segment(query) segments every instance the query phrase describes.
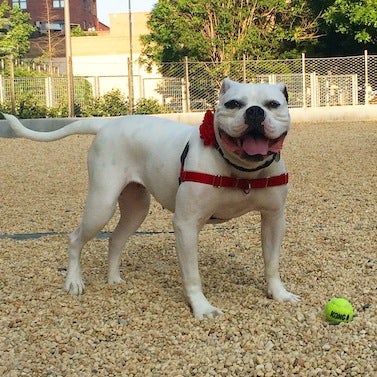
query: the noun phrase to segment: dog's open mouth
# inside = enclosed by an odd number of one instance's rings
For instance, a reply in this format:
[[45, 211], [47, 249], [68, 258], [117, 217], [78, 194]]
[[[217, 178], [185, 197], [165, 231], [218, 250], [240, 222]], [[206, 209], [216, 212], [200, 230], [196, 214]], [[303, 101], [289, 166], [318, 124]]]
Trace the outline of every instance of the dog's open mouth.
[[232, 137], [223, 130], [219, 129], [219, 133], [223, 146], [228, 152], [237, 154], [242, 158], [262, 159], [269, 155], [279, 152], [282, 148], [286, 133], [282, 134], [279, 138], [274, 139], [270, 139], [260, 134], [256, 134], [248, 133], [240, 137]]

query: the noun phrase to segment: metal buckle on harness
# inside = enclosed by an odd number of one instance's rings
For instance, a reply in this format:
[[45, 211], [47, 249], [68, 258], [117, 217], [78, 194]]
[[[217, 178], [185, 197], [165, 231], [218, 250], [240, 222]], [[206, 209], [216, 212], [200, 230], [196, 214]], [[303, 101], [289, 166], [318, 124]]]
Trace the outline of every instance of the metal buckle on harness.
[[249, 180], [248, 182], [248, 188], [244, 189], [243, 190], [243, 191], [246, 195], [249, 194], [252, 188], [251, 182]]
[[248, 179], [247, 182], [247, 188], [242, 188], [243, 184], [240, 185], [240, 181], [241, 183], [245, 181], [247, 181], [242, 179], [236, 178], [235, 177], [235, 182], [233, 186], [235, 188], [237, 188], [242, 189], [245, 194], [249, 194], [252, 188], [251, 182]]
[[214, 175], [213, 178], [212, 182], [212, 186], [219, 188], [222, 187], [222, 179], [223, 177], [218, 175]]

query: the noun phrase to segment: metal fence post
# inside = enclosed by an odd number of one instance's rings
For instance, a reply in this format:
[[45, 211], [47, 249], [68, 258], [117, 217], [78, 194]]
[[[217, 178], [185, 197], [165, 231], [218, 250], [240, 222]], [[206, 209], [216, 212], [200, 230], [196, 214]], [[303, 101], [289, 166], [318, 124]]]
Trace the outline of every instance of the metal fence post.
[[352, 75], [352, 105], [358, 105], [358, 79], [357, 74], [353, 74], [355, 75]]
[[94, 76], [94, 81], [92, 95], [96, 98], [100, 97], [101, 94], [100, 89], [100, 81], [99, 76]]
[[67, 80], [68, 108], [68, 117], [74, 117], [74, 78], [73, 74], [72, 53], [71, 36], [70, 11], [70, 7], [69, 0], [65, 0], [64, 5], [64, 23], [65, 37], [66, 59]]
[[132, 60], [128, 57], [127, 59], [128, 67], [128, 81], [129, 101], [129, 115], [131, 115], [133, 114], [134, 106], [134, 95], [133, 76], [133, 64]]
[[246, 83], [247, 78], [246, 73], [246, 54], [243, 54], [243, 83]]
[[369, 95], [371, 91], [368, 78], [368, 51], [366, 50], [364, 50], [364, 60], [365, 84], [365, 105], [368, 105], [369, 103]]
[[317, 77], [315, 72], [312, 72], [310, 75], [311, 93], [311, 107], [317, 107], [317, 98], [318, 94], [317, 89]]
[[4, 91], [5, 87], [4, 82], [4, 78], [1, 74], [0, 77], [0, 104], [4, 103], [5, 99]]
[[15, 86], [14, 67], [14, 59], [13, 55], [10, 55], [9, 60], [10, 80], [10, 91], [11, 105], [12, 113], [15, 114], [16, 105], [15, 104]]
[[302, 107], [305, 108], [306, 108], [306, 66], [305, 53], [302, 53], [302, 91], [302, 101], [303, 99]]
[[46, 102], [46, 106], [49, 108], [53, 107], [54, 103], [53, 98], [53, 91], [52, 86], [53, 88], [52, 82], [52, 78], [53, 77], [49, 76], [45, 78], [45, 90]]
[[190, 96], [189, 85], [190, 87], [189, 79], [189, 75], [188, 58], [186, 55], [184, 60], [185, 66], [185, 110], [186, 112], [190, 112], [191, 111], [190, 106]]
[[268, 75], [268, 83], [271, 84], [276, 84], [276, 74], [272, 74]]

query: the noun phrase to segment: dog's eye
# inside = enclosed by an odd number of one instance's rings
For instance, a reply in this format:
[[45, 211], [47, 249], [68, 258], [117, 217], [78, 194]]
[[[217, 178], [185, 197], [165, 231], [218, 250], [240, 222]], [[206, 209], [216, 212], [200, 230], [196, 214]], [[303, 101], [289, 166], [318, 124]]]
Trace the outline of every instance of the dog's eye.
[[227, 108], [230, 109], [239, 109], [244, 106], [243, 105], [242, 103], [236, 100], [231, 100], [227, 102], [223, 105]]
[[280, 103], [274, 100], [270, 100], [272, 101], [268, 101], [266, 105], [266, 107], [270, 108], [271, 109], [275, 109], [279, 107], [280, 105]]

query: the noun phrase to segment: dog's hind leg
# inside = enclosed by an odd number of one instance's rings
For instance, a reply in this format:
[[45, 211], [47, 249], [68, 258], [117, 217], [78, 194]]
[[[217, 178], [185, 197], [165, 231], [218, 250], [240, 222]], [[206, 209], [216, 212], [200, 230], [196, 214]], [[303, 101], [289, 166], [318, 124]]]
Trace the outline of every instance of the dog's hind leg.
[[68, 267], [65, 285], [65, 290], [72, 294], [82, 294], [84, 290], [84, 283], [80, 264], [81, 250], [85, 244], [96, 236], [112, 217], [116, 208], [118, 198], [124, 186], [125, 182], [116, 179], [117, 175], [111, 168], [106, 169], [93, 169], [89, 174], [89, 189], [81, 224], [75, 231], [71, 233], [69, 238]]
[[84, 283], [82, 275], [80, 259], [81, 255], [81, 251], [84, 246], [89, 240], [93, 239], [114, 214], [116, 206], [116, 197], [113, 203], [101, 203], [101, 200], [97, 201], [93, 198], [92, 200], [90, 193], [89, 193], [82, 221], [79, 227], [69, 235], [68, 267], [65, 285], [65, 290], [72, 294], [78, 295], [83, 293], [84, 289]]
[[123, 248], [128, 238], [137, 230], [144, 220], [148, 213], [150, 204], [150, 194], [144, 186], [136, 183], [131, 183], [126, 186], [119, 197], [120, 219], [109, 240], [109, 247], [108, 264], [109, 262], [108, 279], [108, 283], [121, 283], [122, 281], [119, 269], [122, 251]]

